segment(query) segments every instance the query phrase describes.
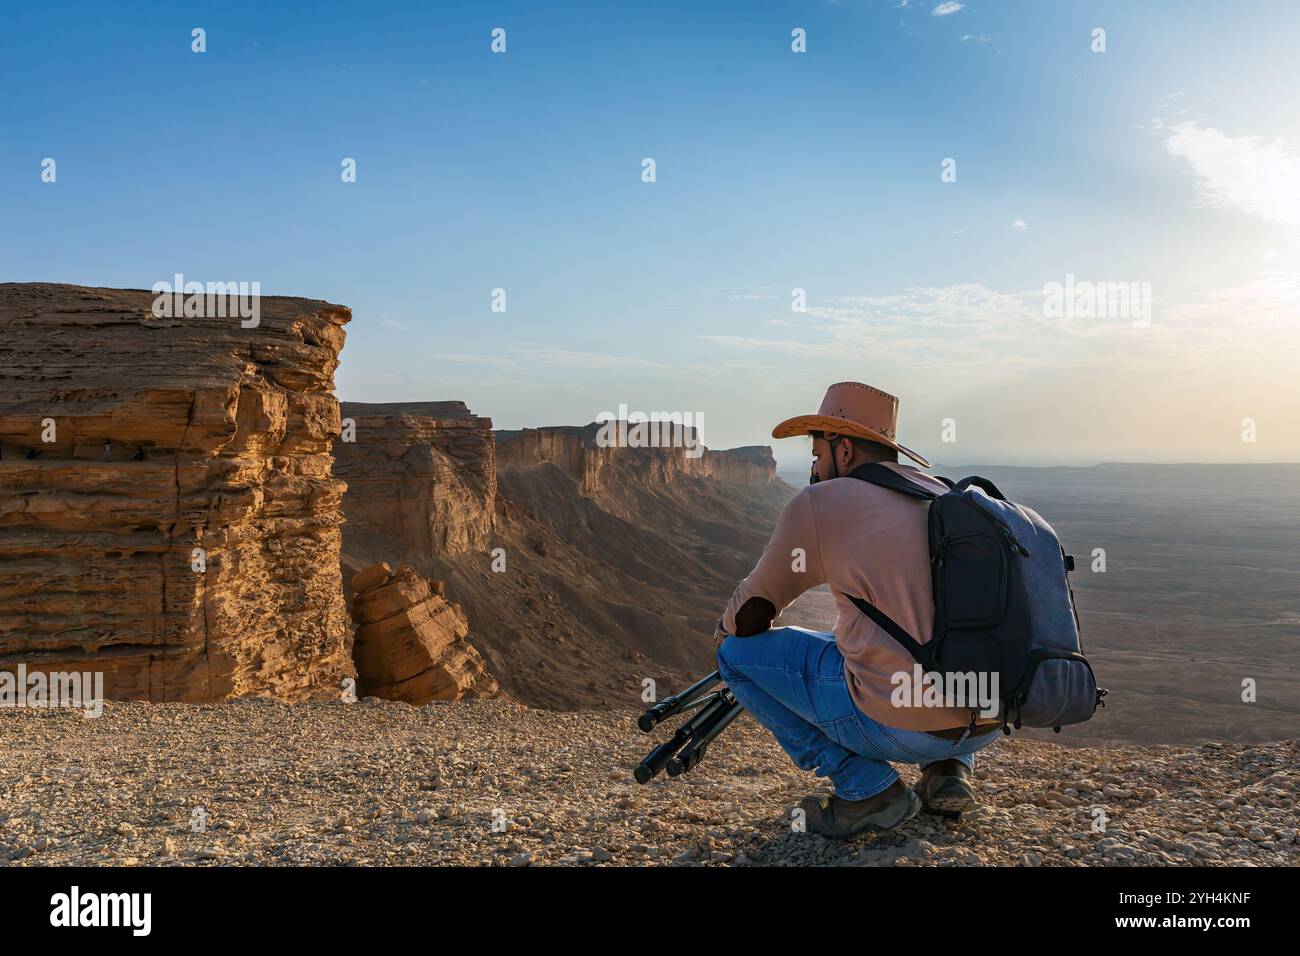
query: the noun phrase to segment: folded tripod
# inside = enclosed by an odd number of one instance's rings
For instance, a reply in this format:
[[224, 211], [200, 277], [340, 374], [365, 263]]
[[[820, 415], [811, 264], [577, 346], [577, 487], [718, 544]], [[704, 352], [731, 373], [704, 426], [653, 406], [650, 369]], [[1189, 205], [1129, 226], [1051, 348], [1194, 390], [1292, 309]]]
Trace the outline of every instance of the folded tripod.
[[676, 776], [689, 771], [700, 762], [708, 745], [742, 712], [743, 707], [726, 687], [716, 690], [710, 690], [722, 680], [717, 670], [678, 694], [664, 699], [647, 710], [638, 720], [640, 730], [649, 734], [657, 724], [671, 717], [694, 710], [695, 714], [680, 725], [669, 741], [653, 749], [636, 767], [634, 773], [638, 783], [644, 784], [666, 767], [669, 776]]

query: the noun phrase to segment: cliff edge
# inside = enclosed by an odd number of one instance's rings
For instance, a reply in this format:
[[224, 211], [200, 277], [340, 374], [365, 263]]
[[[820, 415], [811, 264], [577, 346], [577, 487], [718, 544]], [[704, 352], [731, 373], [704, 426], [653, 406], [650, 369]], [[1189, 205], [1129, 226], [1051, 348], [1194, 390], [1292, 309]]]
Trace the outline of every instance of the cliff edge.
[[103, 671], [107, 698], [205, 702], [252, 693], [294, 699], [337, 695], [342, 679], [352, 674], [349, 624], [339, 572], [342, 482], [331, 474], [331, 446], [341, 427], [333, 380], [350, 312], [344, 307], [301, 298], [261, 297], [258, 325], [244, 328], [233, 307], [222, 317], [154, 317], [152, 292], [42, 284], [4, 284], [0, 286], [0, 668]]

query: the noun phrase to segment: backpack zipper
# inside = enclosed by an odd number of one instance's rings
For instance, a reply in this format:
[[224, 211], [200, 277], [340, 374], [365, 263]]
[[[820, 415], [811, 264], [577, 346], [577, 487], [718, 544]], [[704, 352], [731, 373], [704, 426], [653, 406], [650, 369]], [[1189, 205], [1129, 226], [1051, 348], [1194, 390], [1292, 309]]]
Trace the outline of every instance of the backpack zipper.
[[973, 499], [968, 499], [971, 506], [977, 509], [997, 527], [1006, 539], [1013, 551], [1026, 557], [1030, 557], [1030, 551], [1020, 543], [1008, 525], [988, 509], [978, 504]]
[[999, 528], [1014, 552], [1016, 552], [1026, 557], [1030, 556], [1030, 551], [1020, 543], [1011, 530], [1007, 526], [996, 519], [992, 519]]

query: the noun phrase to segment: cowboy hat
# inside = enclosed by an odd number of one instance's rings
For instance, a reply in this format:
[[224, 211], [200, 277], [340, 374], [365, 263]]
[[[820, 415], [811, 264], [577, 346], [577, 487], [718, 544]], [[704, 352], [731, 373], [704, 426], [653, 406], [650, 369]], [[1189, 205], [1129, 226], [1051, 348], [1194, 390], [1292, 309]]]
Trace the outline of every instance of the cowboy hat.
[[859, 382], [842, 382], [829, 386], [817, 414], [797, 416], [781, 422], [772, 431], [772, 438], [784, 438], [824, 432], [876, 442], [900, 452], [924, 467], [930, 467], [930, 463], [921, 456], [898, 443], [894, 438], [897, 424], [898, 400], [895, 396]]

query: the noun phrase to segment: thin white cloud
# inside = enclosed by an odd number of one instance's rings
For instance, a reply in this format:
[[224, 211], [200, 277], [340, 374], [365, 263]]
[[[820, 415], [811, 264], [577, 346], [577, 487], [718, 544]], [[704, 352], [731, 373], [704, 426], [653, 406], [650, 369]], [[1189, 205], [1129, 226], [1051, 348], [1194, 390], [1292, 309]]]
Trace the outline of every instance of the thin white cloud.
[[1295, 277], [1281, 272], [1263, 272], [1240, 286], [1207, 292], [1192, 301], [1161, 308], [1159, 295], [1152, 292], [1147, 304], [1150, 324], [1137, 328], [1132, 317], [1081, 314], [1066, 318], [1047, 314], [1044, 289], [1004, 293], [977, 283], [942, 287], [918, 287], [885, 296], [838, 297], [811, 305], [801, 319], [802, 333], [787, 338], [771, 339], [743, 336], [701, 336], [732, 353], [778, 353], [786, 359], [822, 363], [891, 361], [915, 370], [944, 370], [967, 379], [993, 379], [1016, 371], [1057, 371], [1067, 368], [1127, 367], [1200, 368], [1211, 358], [1262, 356], [1261, 365], [1276, 361], [1268, 356], [1289, 354], [1288, 345], [1300, 320], [1300, 288]]
[[1029, 227], [1027, 223], [1022, 219], [1017, 218], [1011, 223], [1011, 227], [1015, 230], [1019, 232], [1027, 231]]
[[975, 356], [1008, 355], [1011, 344], [1035, 337], [1034, 329], [1049, 329], [1049, 321], [1043, 317], [1042, 293], [1003, 294], [974, 283], [940, 288], [917, 287], [893, 295], [840, 297], [810, 306], [801, 319], [804, 333], [797, 338], [765, 339], [741, 336], [702, 336], [707, 340], [734, 352], [777, 352], [789, 357], [820, 361], [860, 360], [865, 361], [894, 360], [915, 368], [948, 367], [971, 363]]
[[664, 368], [664, 364], [633, 356], [615, 355], [558, 349], [544, 348], [540, 349], [511, 349], [524, 362], [554, 367], [571, 368], [634, 368], [641, 369]]
[[636, 357], [547, 348], [511, 348], [500, 354], [466, 353], [444, 353], [437, 356], [443, 360], [456, 363], [518, 368], [523, 367], [579, 368], [628, 368], [651, 369], [663, 368], [663, 364]]
[[961, 37], [961, 42], [969, 42], [986, 43], [991, 41], [991, 37], [981, 34], [966, 34]]
[[460, 364], [465, 364], [499, 366], [508, 366], [513, 364], [513, 359], [504, 355], [497, 355], [473, 353], [440, 353], [436, 357], [444, 361]]
[[938, 17], [954, 14], [965, 7], [964, 5], [956, 0], [946, 0], [933, 8], [932, 15]]
[[1282, 139], [1270, 143], [1256, 137], [1232, 137], [1219, 130], [1193, 122], [1181, 122], [1169, 128], [1165, 146], [1169, 154], [1186, 160], [1197, 181], [1199, 201], [1208, 206], [1240, 210], [1270, 221], [1300, 229], [1300, 156], [1289, 150]]
[[500, 353], [439, 353], [434, 358], [454, 364], [487, 366], [523, 375], [550, 370], [580, 369], [592, 373], [603, 370], [632, 374], [645, 373], [652, 376], [691, 379], [734, 367], [744, 370], [759, 368], [751, 362], [711, 361], [704, 363], [685, 361], [661, 362], [630, 355], [616, 355], [555, 348], [525, 347], [507, 348]]
[[1185, 329], [1222, 332], [1227, 338], [1240, 339], [1238, 331], [1248, 325], [1257, 335], [1272, 329], [1280, 331], [1293, 330], [1300, 321], [1300, 289], [1295, 276], [1281, 272], [1269, 271], [1260, 273], [1243, 285], [1209, 292], [1196, 301], [1171, 308], [1166, 312], [1166, 321]]

